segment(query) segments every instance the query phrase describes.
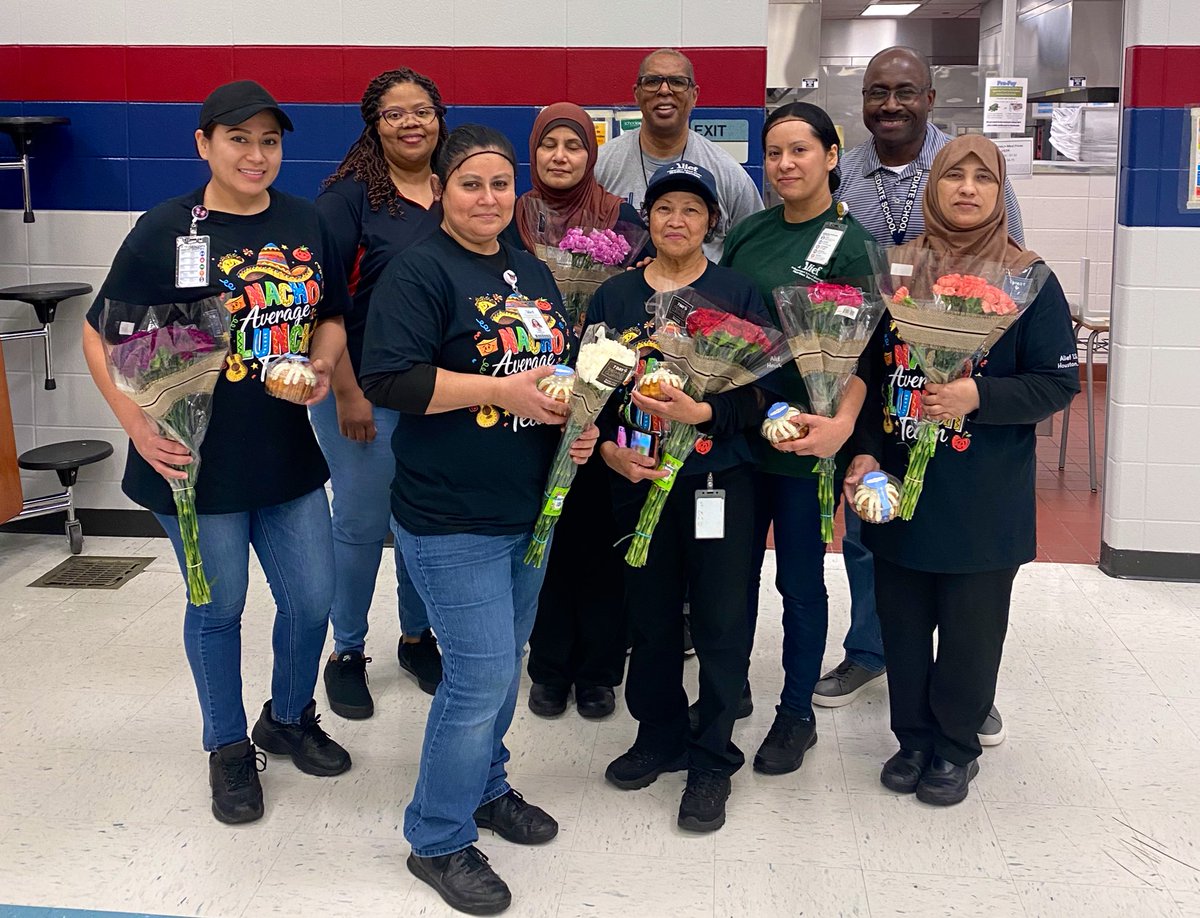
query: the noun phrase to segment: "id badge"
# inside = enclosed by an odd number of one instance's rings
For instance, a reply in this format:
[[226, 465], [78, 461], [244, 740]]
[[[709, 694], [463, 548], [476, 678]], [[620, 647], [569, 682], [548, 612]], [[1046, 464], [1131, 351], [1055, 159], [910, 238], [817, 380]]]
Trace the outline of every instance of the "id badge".
[[176, 253], [175, 284], [176, 288], [188, 288], [205, 287], [209, 285], [209, 258], [210, 236], [187, 235], [176, 237]]
[[828, 265], [838, 248], [846, 232], [845, 225], [837, 223], [826, 223], [812, 246], [806, 258], [808, 262], [823, 266]]
[[[551, 331], [540, 309], [535, 306], [528, 305], [529, 300], [515, 301], [515, 297], [509, 297], [510, 308], [514, 308], [529, 335], [538, 340], [549, 340], [553, 337]], [[527, 305], [519, 305], [520, 301]]]
[[708, 489], [695, 491], [695, 539], [701, 540], [723, 539], [725, 534], [725, 491], [721, 489]]

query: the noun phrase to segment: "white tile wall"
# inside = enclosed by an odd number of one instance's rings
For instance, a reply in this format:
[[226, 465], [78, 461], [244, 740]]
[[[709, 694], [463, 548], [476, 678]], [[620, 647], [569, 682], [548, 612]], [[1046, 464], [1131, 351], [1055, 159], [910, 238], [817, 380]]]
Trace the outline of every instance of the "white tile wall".
[[1151, 352], [1148, 347], [1113, 344], [1111, 348], [1111, 365], [1112, 376], [1109, 395], [1112, 402], [1127, 405], [1148, 405], [1151, 386], [1150, 376], [1151, 362]]
[[1142, 45], [1168, 44], [1172, 41], [1171, 21], [1171, 0], [1124, 0], [1124, 41], [1127, 46]]
[[1182, 522], [1146, 521], [1144, 533], [1144, 548], [1148, 551], [1183, 553], [1200, 553], [1200, 522], [1194, 521]]
[[[1169, 0], [1170, 6], [1170, 14], [1168, 31], [1169, 37], [1165, 44], [1192, 45], [1200, 45], [1200, 8], [1197, 4], [1197, 0]], [[1137, 0], [1126, 0], [1127, 4]], [[1160, 4], [1164, 0], [1157, 0]]]
[[[399, 4], [391, 0], [293, 0], [283, 7], [272, 7], [260, 15], [276, 20], [289, 43], [326, 45], [558, 47], [571, 46], [765, 46], [768, 0], [662, 0], [653, 4], [638, 0], [564, 0], [524, 0], [518, 4], [493, 0], [440, 0]], [[260, 29], [245, 28], [232, 0], [207, 0], [203, 4], [149, 0], [0, 0], [0, 19], [15, 44], [126, 44], [135, 45], [262, 44], [273, 40]]]

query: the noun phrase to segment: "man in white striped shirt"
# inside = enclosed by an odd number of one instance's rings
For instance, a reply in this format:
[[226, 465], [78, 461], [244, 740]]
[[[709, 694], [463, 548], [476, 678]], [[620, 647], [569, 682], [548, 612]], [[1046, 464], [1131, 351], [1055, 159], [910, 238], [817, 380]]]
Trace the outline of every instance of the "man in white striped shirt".
[[[880, 52], [868, 63], [863, 82], [863, 121], [873, 138], [846, 153], [840, 161], [841, 184], [836, 195], [878, 243], [888, 247], [912, 240], [924, 232], [923, 195], [934, 156], [952, 139], [927, 121], [936, 99], [929, 62], [921, 53], [906, 47], [891, 47]], [[825, 707], [838, 707], [852, 702], [866, 687], [885, 675], [885, 661], [875, 604], [873, 558], [860, 541], [861, 523], [856, 514], [847, 511], [843, 553], [851, 594], [851, 624], [844, 641], [845, 658], [816, 684], [812, 703]], [[1006, 178], [1004, 190], [1010, 235], [1021, 245], [1024, 241], [1019, 205], [1011, 185]], [[1004, 739], [1004, 727], [998, 711], [994, 707], [979, 732], [980, 745], [996, 745]]]

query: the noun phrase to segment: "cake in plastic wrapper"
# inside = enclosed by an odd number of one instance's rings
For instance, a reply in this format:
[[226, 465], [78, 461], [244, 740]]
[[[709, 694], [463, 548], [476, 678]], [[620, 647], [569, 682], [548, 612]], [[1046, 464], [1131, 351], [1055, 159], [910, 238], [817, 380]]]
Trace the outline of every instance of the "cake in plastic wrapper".
[[785, 402], [775, 402], [768, 410], [760, 429], [763, 437], [773, 444], [777, 444], [804, 438], [808, 432], [808, 426], [797, 420], [802, 413], [798, 408]]
[[661, 388], [664, 384], [681, 390], [685, 384], [685, 378], [664, 364], [656, 363], [643, 374], [639, 380], [637, 389], [640, 394], [661, 401], [665, 401]]
[[554, 372], [538, 381], [538, 389], [551, 398], [564, 404], [569, 403], [571, 394], [573, 390], [576, 376], [575, 371], [564, 363], [554, 367]]
[[901, 485], [898, 479], [881, 471], [873, 471], [864, 475], [853, 496], [853, 508], [860, 518], [866, 522], [878, 524], [889, 522], [897, 516], [901, 498]]
[[317, 376], [306, 357], [290, 356], [272, 362], [266, 372], [264, 378], [264, 384], [268, 394], [297, 404], [303, 404], [310, 398], [317, 382]]

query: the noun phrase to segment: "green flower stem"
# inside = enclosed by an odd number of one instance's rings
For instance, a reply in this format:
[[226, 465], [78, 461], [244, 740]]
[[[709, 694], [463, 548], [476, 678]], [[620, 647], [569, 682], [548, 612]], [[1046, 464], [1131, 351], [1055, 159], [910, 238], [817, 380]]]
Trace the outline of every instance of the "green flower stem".
[[928, 464], [933, 455], [939, 439], [939, 425], [934, 421], [922, 420], [918, 422], [917, 438], [910, 451], [908, 468], [903, 483], [898, 514], [900, 519], [911, 520], [922, 490]]
[[579, 467], [570, 457], [570, 447], [582, 433], [584, 428], [578, 421], [568, 421], [553, 460], [546, 487], [545, 502], [535, 524], [532, 537], [523, 562], [541, 568], [550, 536], [562, 512], [562, 503], [570, 489]]
[[817, 463], [819, 509], [821, 521], [821, 535], [824, 543], [831, 543], [833, 539], [834, 492], [835, 464], [834, 458], [820, 458]]
[[[670, 478], [651, 481], [650, 489], [640, 514], [632, 542], [625, 556], [626, 562], [633, 567], [643, 567], [646, 563], [650, 542], [670, 491], [678, 477], [683, 463], [695, 447], [697, 429], [692, 425], [673, 422], [662, 448], [663, 457], [673, 457], [678, 466]], [[664, 461], [660, 461], [658, 469], [664, 468]], [[688, 392], [698, 399], [700, 394]]]

